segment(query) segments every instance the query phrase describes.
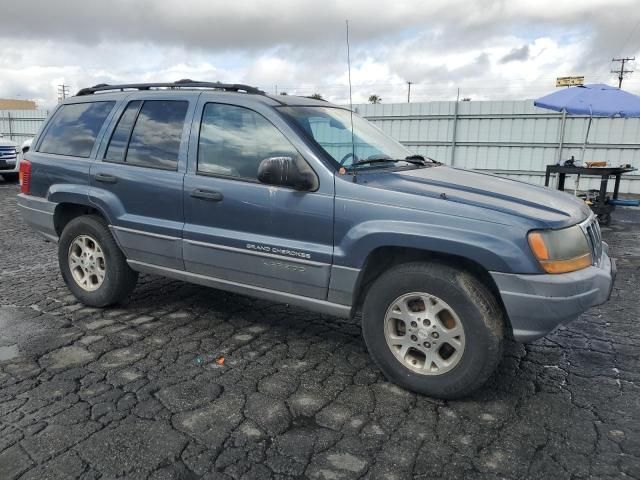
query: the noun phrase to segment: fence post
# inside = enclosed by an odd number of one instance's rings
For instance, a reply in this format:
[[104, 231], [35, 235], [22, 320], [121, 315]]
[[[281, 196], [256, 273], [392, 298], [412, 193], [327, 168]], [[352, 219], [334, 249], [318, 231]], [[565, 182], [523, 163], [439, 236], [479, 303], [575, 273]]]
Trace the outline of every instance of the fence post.
[[11, 114], [8, 110], [7, 112], [8, 130], [9, 137], [12, 141], [13, 140], [12, 123], [12, 119]]
[[564, 139], [565, 132], [566, 116], [566, 110], [563, 110], [562, 113], [561, 127], [560, 132], [558, 146], [558, 164], [562, 164], [562, 155]]
[[459, 87], [458, 91], [454, 111], [453, 123], [452, 132], [451, 146], [450, 165], [453, 166], [455, 162], [456, 135], [458, 115], [459, 97]]

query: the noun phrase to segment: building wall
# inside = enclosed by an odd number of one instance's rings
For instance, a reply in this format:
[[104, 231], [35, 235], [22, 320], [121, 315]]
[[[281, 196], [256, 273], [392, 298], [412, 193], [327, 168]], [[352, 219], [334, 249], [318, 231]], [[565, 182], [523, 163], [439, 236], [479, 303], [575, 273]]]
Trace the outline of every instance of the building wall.
[[13, 141], [20, 144], [26, 140], [33, 137], [37, 132], [48, 114], [48, 111], [40, 110], [0, 110], [0, 134]]
[[10, 99], [0, 99], [0, 110], [21, 110], [25, 109], [30, 110], [36, 110], [36, 105], [35, 101], [30, 100]]
[[[441, 102], [390, 104], [366, 104], [353, 106], [356, 111], [415, 152], [455, 166], [486, 171], [533, 183], [543, 184], [545, 165], [557, 163], [560, 151], [560, 133], [562, 114], [534, 107], [532, 100], [519, 101], [460, 102], [456, 113], [456, 102]], [[585, 161], [606, 161], [613, 166], [628, 164], [640, 169], [640, 119], [594, 118], [585, 155]], [[572, 156], [580, 160], [588, 121], [588, 117], [567, 116], [561, 156], [566, 159]], [[640, 194], [640, 173], [623, 175], [620, 192]], [[582, 177], [579, 185], [580, 189], [599, 188], [599, 180]], [[574, 181], [567, 179], [567, 186], [573, 189]], [[455, 128], [455, 147], [452, 139]], [[609, 182], [611, 190], [614, 182]]]

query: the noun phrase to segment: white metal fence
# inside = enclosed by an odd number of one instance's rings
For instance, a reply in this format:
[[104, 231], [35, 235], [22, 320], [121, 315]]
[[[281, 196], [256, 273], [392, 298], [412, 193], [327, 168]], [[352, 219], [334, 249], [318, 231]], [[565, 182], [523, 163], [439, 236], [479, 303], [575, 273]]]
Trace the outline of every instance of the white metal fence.
[[[587, 117], [566, 116], [564, 141], [560, 142], [560, 132], [563, 119], [561, 114], [534, 107], [531, 100], [520, 101], [458, 102], [438, 102], [399, 104], [370, 104], [356, 105], [355, 110], [414, 151], [456, 166], [492, 172], [533, 183], [543, 184], [545, 166], [556, 162], [559, 157], [580, 159], [587, 123]], [[614, 166], [629, 164], [640, 169], [640, 119], [596, 118], [593, 122], [584, 160], [603, 160]], [[49, 112], [41, 110], [0, 110], [0, 133], [18, 143], [34, 136]], [[640, 172], [634, 175], [624, 175], [619, 189], [624, 193], [640, 193]], [[580, 182], [580, 189], [598, 188], [599, 180], [582, 178]]]
[[0, 133], [3, 137], [14, 141], [19, 144], [32, 137], [36, 134], [42, 123], [46, 118], [49, 111], [41, 110], [0, 110]]
[[[366, 104], [354, 106], [356, 111], [414, 151], [455, 166], [492, 172], [532, 183], [543, 184], [546, 164], [555, 164], [558, 158], [581, 158], [588, 117], [566, 116], [564, 140], [560, 142], [560, 133], [563, 120], [562, 114], [534, 107], [532, 100], [459, 102], [440, 102], [392, 104]], [[640, 119], [594, 118], [585, 155], [585, 161], [606, 161], [613, 166], [628, 164], [640, 169]], [[621, 193], [640, 193], [640, 173], [623, 175], [620, 189]], [[599, 180], [580, 178], [580, 189], [599, 188]], [[567, 187], [573, 187], [573, 182], [568, 180]]]

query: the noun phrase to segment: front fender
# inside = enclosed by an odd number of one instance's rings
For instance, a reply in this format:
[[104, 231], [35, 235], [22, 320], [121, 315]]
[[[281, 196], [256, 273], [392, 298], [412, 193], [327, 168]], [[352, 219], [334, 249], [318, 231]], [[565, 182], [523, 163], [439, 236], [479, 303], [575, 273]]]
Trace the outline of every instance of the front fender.
[[526, 243], [526, 233], [522, 231], [522, 237], [508, 234], [504, 225], [488, 224], [481, 228], [484, 222], [470, 221], [468, 228], [454, 227], [441, 224], [390, 220], [370, 220], [353, 226], [336, 246], [335, 257], [335, 264], [359, 269], [363, 268], [365, 261], [371, 252], [382, 247], [404, 247], [463, 257], [478, 263], [488, 271], [530, 273], [539, 273], [539, 268], [531, 256], [523, 248]]

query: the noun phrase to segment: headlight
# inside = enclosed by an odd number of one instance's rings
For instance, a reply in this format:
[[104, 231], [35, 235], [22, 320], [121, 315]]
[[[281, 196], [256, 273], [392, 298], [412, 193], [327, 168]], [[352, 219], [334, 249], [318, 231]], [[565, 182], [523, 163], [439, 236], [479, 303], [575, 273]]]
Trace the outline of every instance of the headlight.
[[576, 225], [571, 227], [558, 230], [539, 230], [528, 232], [528, 242], [532, 251], [543, 269], [548, 273], [565, 273], [585, 268], [592, 265], [591, 249], [583, 230]]

